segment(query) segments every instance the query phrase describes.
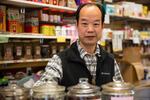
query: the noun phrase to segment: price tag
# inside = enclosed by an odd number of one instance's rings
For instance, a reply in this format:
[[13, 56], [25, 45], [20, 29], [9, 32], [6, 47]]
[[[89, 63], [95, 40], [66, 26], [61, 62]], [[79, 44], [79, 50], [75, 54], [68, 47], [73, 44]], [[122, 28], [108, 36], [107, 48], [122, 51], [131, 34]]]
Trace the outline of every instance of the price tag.
[[106, 42], [104, 41], [99, 41], [99, 44], [102, 46], [106, 46]]
[[66, 42], [66, 38], [63, 36], [58, 36], [57, 38], [57, 42], [60, 43], [61, 43], [64, 42], [62, 43]]
[[104, 23], [106, 24], [110, 24], [110, 16], [111, 15], [107, 14], [106, 13]]
[[0, 37], [0, 43], [8, 43], [9, 38], [7, 37]]
[[126, 96], [128, 97], [111, 97], [111, 100], [133, 100], [135, 99], [131, 96]]
[[136, 44], [140, 44], [140, 39], [136, 37], [137, 38], [133, 38], [133, 43]]

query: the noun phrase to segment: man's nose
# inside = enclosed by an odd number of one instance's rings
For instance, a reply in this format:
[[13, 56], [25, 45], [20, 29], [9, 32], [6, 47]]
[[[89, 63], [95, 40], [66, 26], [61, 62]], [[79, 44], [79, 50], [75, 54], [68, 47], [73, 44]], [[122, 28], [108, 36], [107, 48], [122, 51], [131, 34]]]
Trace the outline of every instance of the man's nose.
[[94, 31], [94, 26], [92, 25], [88, 25], [88, 30], [89, 32]]

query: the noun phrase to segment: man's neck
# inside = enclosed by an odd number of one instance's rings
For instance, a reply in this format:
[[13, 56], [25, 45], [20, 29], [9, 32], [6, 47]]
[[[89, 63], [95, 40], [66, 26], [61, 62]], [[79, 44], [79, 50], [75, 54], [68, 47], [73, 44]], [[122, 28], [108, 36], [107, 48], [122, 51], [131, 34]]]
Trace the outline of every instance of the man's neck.
[[91, 54], [95, 53], [96, 45], [93, 46], [92, 44], [92, 46], [90, 45], [87, 46], [86, 44], [86, 46], [81, 44], [80, 45], [87, 53]]

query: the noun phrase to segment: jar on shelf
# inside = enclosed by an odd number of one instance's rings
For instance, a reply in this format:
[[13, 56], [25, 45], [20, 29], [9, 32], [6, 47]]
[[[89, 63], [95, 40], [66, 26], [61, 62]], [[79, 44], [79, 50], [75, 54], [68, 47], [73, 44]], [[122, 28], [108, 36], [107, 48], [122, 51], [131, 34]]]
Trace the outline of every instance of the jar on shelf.
[[44, 21], [48, 22], [49, 20], [49, 10], [47, 8], [43, 8], [41, 12], [41, 16], [40, 20], [43, 21]]
[[86, 78], [81, 78], [80, 77], [79, 82], [77, 85], [69, 87], [68, 90], [68, 92], [67, 92], [65, 100], [101, 100], [100, 88], [96, 86], [92, 85], [88, 83], [88, 79]]
[[14, 59], [13, 52], [13, 44], [11, 43], [5, 43], [4, 46], [4, 60], [13, 60]]
[[42, 44], [41, 47], [41, 52], [42, 58], [49, 58], [50, 56], [50, 50], [49, 45], [45, 44]]
[[52, 56], [57, 53], [57, 45], [56, 41], [51, 41], [50, 44], [50, 49], [51, 53], [50, 51], [50, 56]]
[[51, 81], [52, 82], [48, 82], [43, 84], [39, 86], [36, 86], [32, 88], [33, 92], [32, 96], [32, 100], [64, 100], [65, 94], [65, 87], [59, 85], [55, 82]]
[[36, 40], [31, 41], [33, 42], [33, 57], [36, 59], [41, 58], [41, 50], [40, 41]]
[[121, 99], [126, 100], [134, 100], [134, 89], [133, 85], [132, 85], [129, 83], [127, 83], [119, 81], [113, 81], [115, 82], [111, 82], [103, 85], [102, 88], [102, 100], [123, 100]]
[[65, 48], [65, 43], [59, 43], [58, 46], [58, 52], [62, 52]]
[[21, 40], [16, 40], [12, 41], [14, 42], [14, 59], [22, 59], [23, 57], [23, 42], [22, 44]]
[[24, 59], [32, 59], [33, 58], [32, 55], [32, 44], [30, 40], [25, 40], [23, 41], [24, 45]]

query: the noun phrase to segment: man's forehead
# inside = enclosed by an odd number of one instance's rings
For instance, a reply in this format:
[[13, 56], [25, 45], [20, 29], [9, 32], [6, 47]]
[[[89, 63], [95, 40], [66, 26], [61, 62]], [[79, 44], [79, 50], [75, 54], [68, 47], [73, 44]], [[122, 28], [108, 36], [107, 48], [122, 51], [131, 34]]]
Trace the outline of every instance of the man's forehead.
[[80, 17], [80, 20], [83, 21], [93, 20], [94, 21], [100, 21], [102, 19], [98, 17], [99, 18], [94, 18], [84, 17]]

